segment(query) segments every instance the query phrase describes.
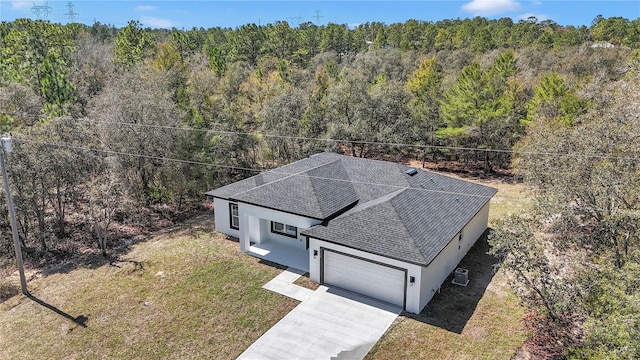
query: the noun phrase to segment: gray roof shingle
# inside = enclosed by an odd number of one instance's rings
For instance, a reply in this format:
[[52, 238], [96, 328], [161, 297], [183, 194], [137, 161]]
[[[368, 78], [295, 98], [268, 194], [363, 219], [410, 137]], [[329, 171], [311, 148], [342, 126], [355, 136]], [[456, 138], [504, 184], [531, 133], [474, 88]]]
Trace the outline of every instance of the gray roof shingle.
[[316, 226], [302, 232], [301, 234], [357, 249], [421, 265], [428, 265], [449, 242], [473, 217], [486, 203], [489, 199], [483, 196], [455, 195], [444, 193], [435, 193], [418, 189], [406, 188], [390, 194], [389, 198], [373, 200], [367, 203], [360, 204], [324, 225]]
[[317, 219], [324, 220], [324, 224], [305, 230], [301, 234], [365, 251], [426, 266], [488, 201], [496, 193], [496, 189], [419, 169], [413, 177], [404, 172], [410, 167], [401, 164], [346, 156], [332, 153], [322, 153], [235, 183], [207, 192], [211, 196], [240, 201]]

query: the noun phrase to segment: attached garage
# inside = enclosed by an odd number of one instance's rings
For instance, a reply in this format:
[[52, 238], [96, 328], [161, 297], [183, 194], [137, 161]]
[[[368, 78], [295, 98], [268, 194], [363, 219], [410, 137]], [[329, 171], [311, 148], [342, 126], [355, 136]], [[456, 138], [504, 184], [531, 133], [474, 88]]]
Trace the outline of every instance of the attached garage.
[[324, 284], [335, 286], [390, 303], [404, 308], [406, 301], [406, 276], [407, 270], [396, 267], [328, 249], [321, 249], [322, 258], [321, 281]]

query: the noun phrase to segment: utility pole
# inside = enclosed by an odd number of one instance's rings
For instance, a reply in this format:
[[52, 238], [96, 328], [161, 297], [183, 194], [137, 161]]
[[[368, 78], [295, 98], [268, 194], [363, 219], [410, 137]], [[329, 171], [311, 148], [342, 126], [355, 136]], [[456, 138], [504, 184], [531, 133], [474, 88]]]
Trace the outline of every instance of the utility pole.
[[12, 232], [17, 264], [19, 272], [22, 292], [25, 295], [30, 295], [27, 289], [21, 246], [18, 235], [16, 219], [14, 207], [8, 179], [4, 157], [4, 155], [12, 152], [11, 135], [6, 133], [4, 136], [0, 137], [0, 141], [2, 148], [0, 151], [0, 164], [4, 181], [5, 192], [7, 200], [7, 204], [10, 216], [10, 221]]
[[78, 13], [75, 12], [73, 8], [75, 5], [70, 1], [68, 1], [66, 6], [68, 9], [67, 13], [63, 14], [68, 17], [68, 23], [74, 23], [76, 20]]
[[287, 19], [293, 22], [295, 22], [296, 27], [298, 27], [299, 26], [301, 21], [304, 19], [302, 16], [289, 16]]
[[325, 17], [320, 15], [321, 11], [319, 10], [315, 10], [315, 16], [313, 16], [316, 20], [316, 22], [319, 22], [320, 20], [320, 18]]
[[47, 19], [49, 14], [52, 12], [52, 7], [48, 6], [48, 2], [45, 2], [44, 5], [36, 5], [35, 2], [33, 6], [31, 9], [33, 14], [39, 19]]

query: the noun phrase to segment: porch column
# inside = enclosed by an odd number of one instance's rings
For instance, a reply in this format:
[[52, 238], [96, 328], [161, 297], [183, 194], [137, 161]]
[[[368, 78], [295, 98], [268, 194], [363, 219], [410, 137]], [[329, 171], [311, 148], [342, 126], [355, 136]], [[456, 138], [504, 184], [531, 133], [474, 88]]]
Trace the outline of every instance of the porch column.
[[245, 214], [240, 213], [239, 219], [240, 223], [239, 229], [240, 233], [239, 239], [241, 251], [245, 252], [249, 252], [250, 248], [250, 225], [249, 216]]

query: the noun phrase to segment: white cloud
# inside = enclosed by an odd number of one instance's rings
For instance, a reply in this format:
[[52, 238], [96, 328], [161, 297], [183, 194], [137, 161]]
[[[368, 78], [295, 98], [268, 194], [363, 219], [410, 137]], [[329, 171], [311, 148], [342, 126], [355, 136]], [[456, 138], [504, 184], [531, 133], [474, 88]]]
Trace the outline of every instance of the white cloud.
[[140, 5], [133, 8], [137, 11], [152, 11], [157, 9], [157, 7], [156, 6], [146, 5]]
[[168, 19], [164, 19], [155, 17], [143, 16], [141, 19], [141, 23], [145, 26], [157, 28], [164, 28], [168, 29], [174, 27], [174, 22]]
[[466, 4], [462, 6], [462, 9], [473, 14], [475, 16], [487, 16], [501, 14], [501, 13], [517, 11], [521, 8], [521, 4], [514, 0], [472, 0], [471, 2]]
[[20, 10], [27, 9], [34, 5], [34, 3], [33, 2], [25, 1], [10, 1], [12, 10], [13, 9]]
[[552, 19], [551, 18], [551, 17], [545, 14], [533, 13], [525, 13], [518, 16], [518, 20], [527, 20], [532, 17], [535, 17], [537, 20], [539, 22]]

